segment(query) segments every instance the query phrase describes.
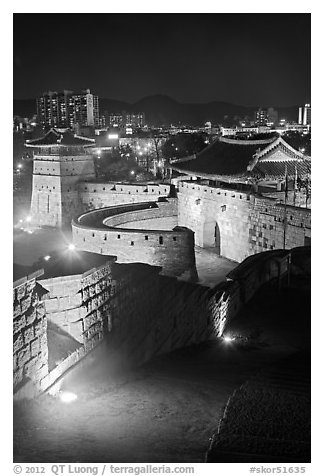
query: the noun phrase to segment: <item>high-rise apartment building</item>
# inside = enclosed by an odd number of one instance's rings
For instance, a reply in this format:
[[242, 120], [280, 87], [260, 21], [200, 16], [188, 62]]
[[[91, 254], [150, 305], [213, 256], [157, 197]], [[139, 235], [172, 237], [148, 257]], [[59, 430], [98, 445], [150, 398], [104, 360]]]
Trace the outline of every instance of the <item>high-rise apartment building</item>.
[[124, 127], [131, 126], [136, 128], [140, 128], [144, 127], [145, 123], [145, 115], [143, 112], [137, 113], [131, 113], [123, 111], [124, 112], [115, 114], [113, 113], [109, 114], [108, 119], [109, 126], [114, 127]]
[[266, 125], [268, 120], [267, 110], [260, 108], [255, 112], [255, 125], [260, 126]]
[[99, 105], [98, 96], [93, 95], [88, 89], [78, 93], [74, 93], [73, 91], [65, 90], [59, 93], [50, 91], [37, 98], [36, 102], [37, 108], [37, 118], [39, 123], [44, 127], [72, 127], [77, 124], [80, 126], [99, 126]]
[[309, 125], [311, 125], [311, 105], [306, 103], [304, 107], [299, 107], [298, 122], [298, 124]]
[[278, 123], [278, 111], [273, 108], [274, 107], [269, 107], [267, 111], [267, 122], [268, 124], [276, 126]]

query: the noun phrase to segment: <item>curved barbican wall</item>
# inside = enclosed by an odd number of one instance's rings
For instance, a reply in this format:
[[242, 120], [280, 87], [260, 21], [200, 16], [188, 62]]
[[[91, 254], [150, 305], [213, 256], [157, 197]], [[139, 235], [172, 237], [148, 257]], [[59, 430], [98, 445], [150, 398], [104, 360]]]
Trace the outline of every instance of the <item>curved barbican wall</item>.
[[116, 255], [118, 263], [140, 262], [162, 267], [162, 274], [173, 276], [180, 276], [186, 273], [194, 280], [198, 278], [195, 264], [194, 241], [194, 232], [184, 227], [176, 227], [172, 230], [155, 230], [118, 228], [118, 225], [139, 220], [148, 220], [154, 218], [160, 218], [168, 216], [174, 216], [174, 205], [172, 201], [163, 203], [155, 202], [148, 202], [132, 204], [126, 204], [99, 209], [82, 214], [72, 221], [72, 230], [73, 242], [78, 249], [105, 255]]
[[124, 203], [128, 204], [133, 203], [146, 202], [150, 200], [156, 200], [162, 197], [168, 197], [172, 191], [172, 186], [168, 184], [134, 184], [107, 182], [92, 182], [80, 182], [78, 185], [79, 196], [84, 210], [104, 208], [109, 206], [122, 204]]

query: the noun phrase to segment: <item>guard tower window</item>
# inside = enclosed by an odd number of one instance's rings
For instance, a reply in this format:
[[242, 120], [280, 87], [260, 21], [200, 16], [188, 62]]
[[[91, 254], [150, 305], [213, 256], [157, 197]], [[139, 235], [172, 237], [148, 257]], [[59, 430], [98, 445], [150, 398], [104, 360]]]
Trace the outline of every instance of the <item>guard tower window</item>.
[[163, 244], [163, 238], [161, 235], [159, 238], [159, 244]]

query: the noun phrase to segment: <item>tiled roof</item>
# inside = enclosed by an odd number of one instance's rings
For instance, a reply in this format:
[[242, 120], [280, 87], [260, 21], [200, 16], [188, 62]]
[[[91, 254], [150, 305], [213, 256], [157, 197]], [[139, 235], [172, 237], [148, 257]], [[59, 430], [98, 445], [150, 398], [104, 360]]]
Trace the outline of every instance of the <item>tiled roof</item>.
[[56, 145], [71, 146], [75, 146], [80, 145], [85, 146], [94, 143], [95, 140], [75, 135], [69, 130], [62, 133], [55, 130], [56, 129], [51, 129], [42, 137], [37, 139], [31, 140], [26, 141], [26, 146], [29, 147], [58, 146]]
[[294, 178], [296, 174], [296, 169], [298, 177], [303, 177], [310, 173], [310, 160], [288, 160], [286, 161], [259, 161], [253, 169], [253, 173], [259, 173], [262, 177], [271, 178], [284, 178], [287, 170], [287, 177]]
[[246, 174], [248, 165], [252, 160], [254, 155], [276, 139], [272, 138], [261, 141], [256, 141], [240, 140], [220, 138], [207, 147], [190, 160], [183, 160], [171, 163], [171, 168], [181, 172], [190, 173], [194, 175], [211, 176], [237, 176]]
[[285, 177], [286, 171], [289, 177], [294, 177], [296, 173], [296, 167], [298, 176], [302, 177], [310, 172], [310, 158], [296, 150], [281, 137], [273, 137], [264, 141], [246, 141], [221, 138], [213, 143], [197, 155], [196, 157], [184, 159], [171, 163], [171, 168], [180, 172], [210, 179], [229, 181], [236, 181], [245, 180], [251, 176], [258, 177], [265, 177], [269, 179], [274, 179]]

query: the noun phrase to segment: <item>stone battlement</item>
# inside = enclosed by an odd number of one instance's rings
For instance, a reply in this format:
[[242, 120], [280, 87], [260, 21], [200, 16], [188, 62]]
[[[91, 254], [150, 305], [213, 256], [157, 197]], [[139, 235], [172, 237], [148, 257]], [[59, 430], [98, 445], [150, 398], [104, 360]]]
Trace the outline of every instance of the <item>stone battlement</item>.
[[83, 214], [72, 221], [73, 244], [79, 249], [106, 255], [116, 255], [119, 263], [140, 262], [162, 267], [162, 273], [174, 276], [180, 276], [185, 273], [189, 273], [192, 279], [197, 279], [197, 274], [195, 266], [194, 241], [193, 232], [184, 227], [176, 227], [171, 231], [164, 230], [132, 229], [118, 228], [118, 225], [126, 223], [130, 221], [156, 218], [175, 215], [174, 203], [146, 202], [120, 205], [92, 211]]
[[311, 229], [311, 213], [309, 209], [294, 207], [289, 205], [285, 206], [274, 198], [268, 198], [256, 194], [235, 190], [210, 186], [188, 181], [180, 183], [178, 197], [178, 224], [195, 231], [195, 244], [202, 247], [216, 247], [220, 255], [239, 262], [253, 254], [268, 250], [297, 247], [310, 243]]

